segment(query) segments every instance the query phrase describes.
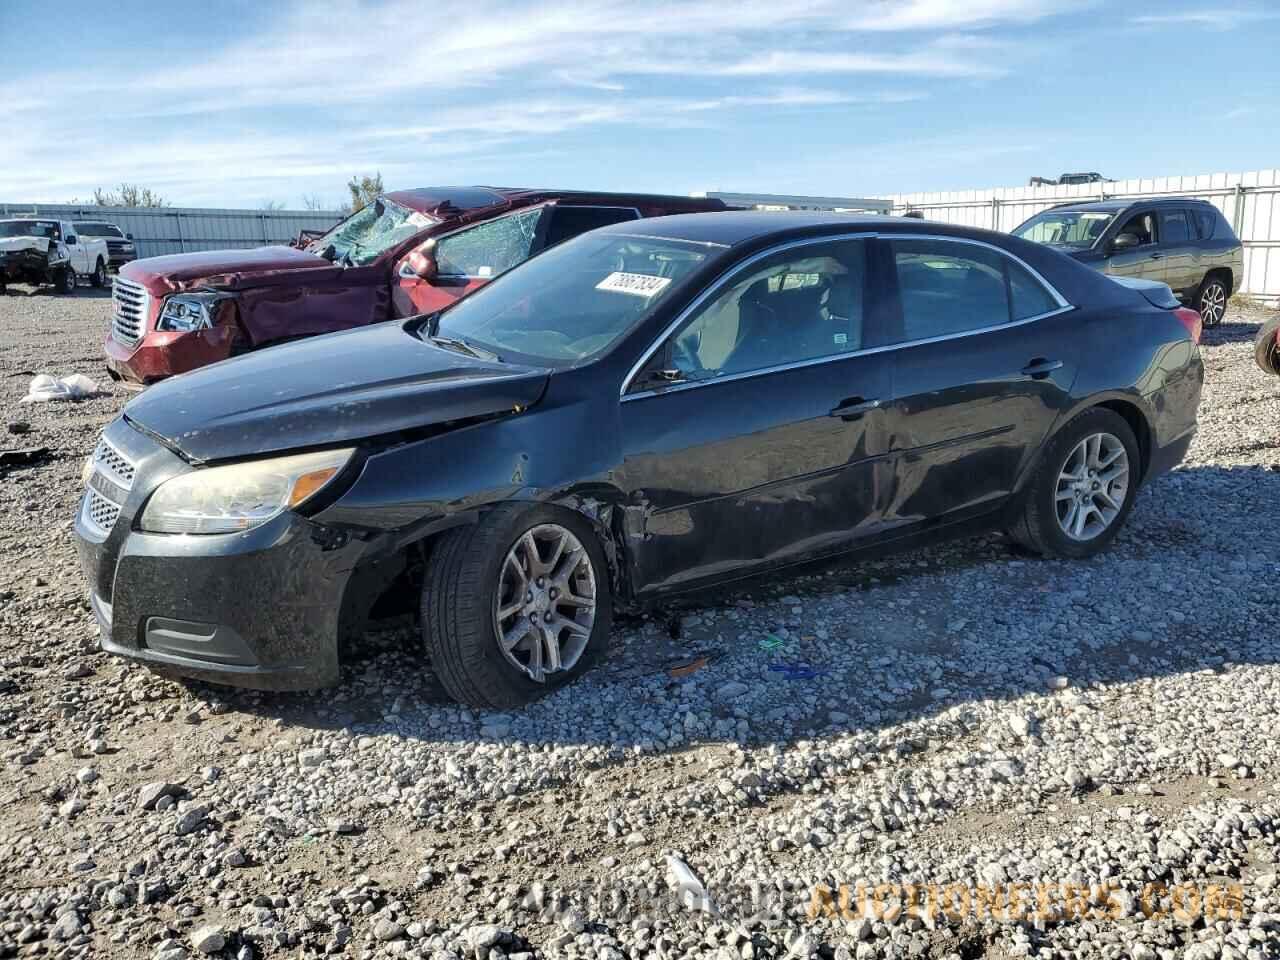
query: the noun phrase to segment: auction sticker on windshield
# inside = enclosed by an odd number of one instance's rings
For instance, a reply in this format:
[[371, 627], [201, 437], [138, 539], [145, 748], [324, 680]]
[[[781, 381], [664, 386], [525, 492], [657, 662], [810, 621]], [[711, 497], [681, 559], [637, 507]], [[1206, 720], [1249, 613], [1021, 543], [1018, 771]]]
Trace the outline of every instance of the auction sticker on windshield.
[[648, 298], [653, 296], [662, 291], [671, 282], [671, 278], [623, 272], [614, 272], [596, 285], [596, 289], [630, 294]]

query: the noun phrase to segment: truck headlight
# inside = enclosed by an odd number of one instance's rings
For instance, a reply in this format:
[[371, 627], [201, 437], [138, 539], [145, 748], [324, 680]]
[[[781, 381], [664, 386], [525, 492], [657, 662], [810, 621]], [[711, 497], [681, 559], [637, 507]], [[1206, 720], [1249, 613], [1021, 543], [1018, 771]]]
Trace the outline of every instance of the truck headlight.
[[210, 534], [241, 532], [263, 524], [286, 510], [301, 506], [333, 480], [352, 457], [354, 449], [345, 448], [195, 470], [166, 481], [152, 495], [141, 517], [140, 528], [145, 531], [163, 533]]
[[188, 295], [177, 295], [166, 298], [156, 328], [161, 331], [186, 332], [208, 328], [212, 325], [210, 310], [205, 298]]

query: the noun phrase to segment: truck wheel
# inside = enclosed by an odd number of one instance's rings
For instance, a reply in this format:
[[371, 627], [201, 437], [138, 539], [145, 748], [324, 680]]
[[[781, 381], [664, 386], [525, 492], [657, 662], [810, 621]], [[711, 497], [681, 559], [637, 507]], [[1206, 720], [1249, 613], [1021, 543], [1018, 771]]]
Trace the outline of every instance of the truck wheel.
[[503, 709], [521, 706], [578, 677], [603, 655], [609, 641], [612, 602], [609, 569], [599, 542], [590, 524], [578, 514], [546, 505], [509, 504], [491, 510], [477, 524], [448, 531], [433, 545], [420, 602], [425, 643], [435, 670], [446, 690], [457, 700], [475, 707]]
[[1010, 536], [1027, 548], [1045, 556], [1076, 559], [1090, 557], [1102, 550], [1114, 539], [1132, 507], [1140, 477], [1141, 464], [1139, 448], [1131, 428], [1122, 417], [1110, 410], [1095, 407], [1078, 414], [1048, 443], [1027, 485], [1024, 500], [1009, 529]]
[[1280, 318], [1273, 318], [1261, 327], [1255, 345], [1255, 360], [1260, 369], [1269, 374], [1280, 376]]
[[61, 271], [57, 279], [57, 289], [64, 294], [74, 294], [76, 290], [77, 282], [76, 274], [73, 268], [68, 266]]
[[96, 288], [101, 288], [106, 284], [107, 278], [107, 270], [102, 260], [98, 259], [95, 269], [91, 277], [91, 285]]
[[1203, 281], [1197, 292], [1193, 303], [1200, 314], [1204, 327], [1214, 327], [1221, 323], [1226, 311], [1228, 295], [1225, 285], [1221, 279], [1217, 276], [1210, 274]]

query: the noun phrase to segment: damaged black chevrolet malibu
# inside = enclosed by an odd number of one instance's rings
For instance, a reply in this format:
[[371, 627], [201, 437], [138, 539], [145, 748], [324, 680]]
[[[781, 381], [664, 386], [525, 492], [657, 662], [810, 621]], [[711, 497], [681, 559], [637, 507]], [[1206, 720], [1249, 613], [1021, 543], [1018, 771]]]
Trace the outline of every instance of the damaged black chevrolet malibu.
[[105, 650], [175, 674], [264, 689], [314, 688], [338, 680], [340, 639], [358, 633], [374, 604], [411, 597], [432, 666], [452, 696], [479, 707], [512, 707], [575, 677], [606, 651], [613, 611], [640, 608], [678, 592], [837, 552], [898, 546], [996, 528], [1049, 557], [1085, 558], [1107, 545], [1127, 516], [1139, 485], [1178, 464], [1193, 437], [1202, 382], [1198, 314], [1180, 307], [1163, 284], [1115, 281], [1053, 250], [1005, 235], [905, 219], [745, 212], [684, 215], [605, 228], [569, 241], [516, 268], [442, 313], [307, 340], [221, 363], [148, 389], [107, 428], [84, 470], [87, 487], [75, 527]]

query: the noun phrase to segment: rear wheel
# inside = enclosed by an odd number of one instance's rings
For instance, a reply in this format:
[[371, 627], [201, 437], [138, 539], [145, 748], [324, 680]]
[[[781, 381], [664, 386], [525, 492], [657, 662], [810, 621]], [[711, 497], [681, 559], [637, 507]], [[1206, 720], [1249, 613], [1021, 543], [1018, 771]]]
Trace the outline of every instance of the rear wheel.
[[1280, 316], [1265, 323], [1260, 330], [1255, 345], [1255, 358], [1258, 365], [1264, 372], [1274, 375], [1280, 375], [1280, 328]]
[[107, 276], [107, 270], [103, 261], [99, 259], [96, 264], [95, 269], [91, 277], [91, 285], [96, 288], [101, 288], [106, 284]]
[[58, 291], [64, 294], [72, 294], [76, 291], [77, 282], [76, 273], [72, 267], [68, 266], [63, 268], [58, 276], [56, 284]]
[[1008, 532], [1019, 542], [1035, 552], [1051, 557], [1082, 558], [1096, 554], [1111, 542], [1130, 512], [1140, 477], [1140, 453], [1131, 427], [1117, 414], [1104, 408], [1093, 408], [1078, 415], [1049, 443], [1028, 484], [1023, 503]]
[[1198, 291], [1194, 302], [1196, 308], [1200, 314], [1205, 327], [1212, 327], [1221, 323], [1225, 315], [1228, 296], [1227, 288], [1220, 276], [1210, 274], [1202, 283]]
[[477, 525], [449, 531], [434, 545], [425, 580], [422, 601], [422, 622], [427, 649], [442, 684], [455, 699], [476, 707], [501, 709], [520, 706], [581, 675], [605, 652], [609, 637], [612, 601], [607, 563], [592, 527], [575, 513], [544, 505], [505, 505], [488, 512]]

